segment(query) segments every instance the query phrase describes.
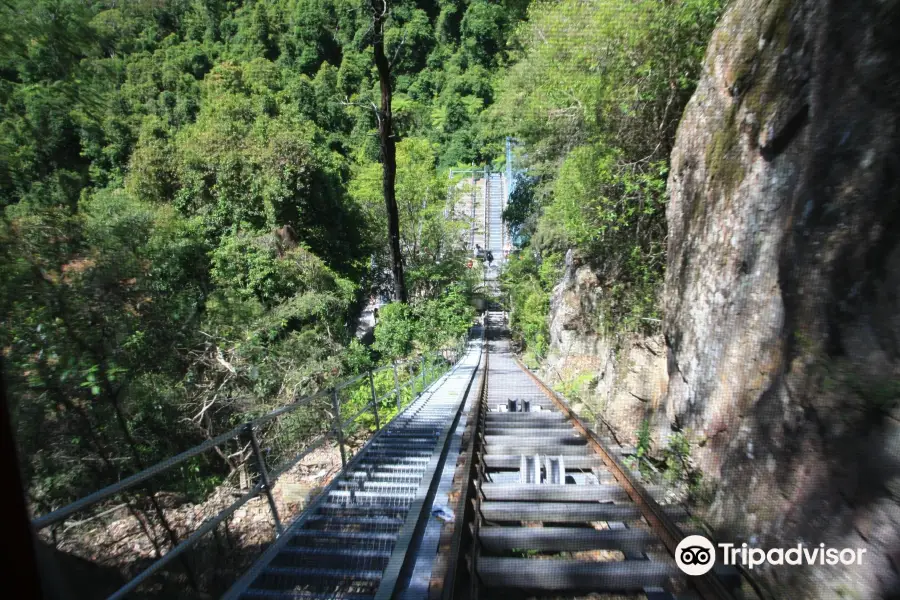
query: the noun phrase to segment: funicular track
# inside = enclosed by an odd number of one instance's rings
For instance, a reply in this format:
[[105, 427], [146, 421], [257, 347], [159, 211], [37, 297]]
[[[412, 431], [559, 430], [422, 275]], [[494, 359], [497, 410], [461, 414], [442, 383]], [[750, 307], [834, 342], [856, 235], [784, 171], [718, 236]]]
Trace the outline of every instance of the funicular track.
[[501, 313], [488, 313], [486, 368], [479, 406], [471, 421], [473, 434], [461, 468], [466, 476], [456, 508], [464, 523], [455, 529], [446, 571], [434, 575], [431, 598], [577, 598], [581, 597], [630, 598], [732, 598], [720, 580], [711, 573], [688, 580], [677, 568], [672, 555], [684, 535], [678, 525], [688, 518], [683, 508], [661, 507], [624, 466], [566, 405], [511, 354]]
[[[263, 460], [260, 480], [252, 489], [203, 524], [194, 533], [109, 597], [126, 597], [253, 498], [268, 494], [279, 536], [224, 596], [228, 600], [242, 598], [364, 600], [438, 600], [490, 598], [632, 598], [732, 598], [715, 571], [686, 581], [672, 560], [687, 515], [681, 507], [661, 507], [612, 452], [560, 399], [510, 353], [503, 312], [488, 311], [482, 327], [474, 327], [465, 350], [456, 349], [457, 362], [369, 440], [330, 483], [285, 530], [278, 518]], [[259, 455], [254, 426], [309, 403], [315, 395], [263, 416], [32, 522], [37, 531], [110, 498], [246, 430]], [[344, 421], [338, 407], [339, 387], [334, 388], [334, 431], [343, 452], [342, 429], [362, 412]], [[312, 445], [276, 471], [274, 477], [311, 451]], [[378, 400], [370, 372], [371, 401], [365, 412]], [[395, 394], [401, 393], [395, 376]]]

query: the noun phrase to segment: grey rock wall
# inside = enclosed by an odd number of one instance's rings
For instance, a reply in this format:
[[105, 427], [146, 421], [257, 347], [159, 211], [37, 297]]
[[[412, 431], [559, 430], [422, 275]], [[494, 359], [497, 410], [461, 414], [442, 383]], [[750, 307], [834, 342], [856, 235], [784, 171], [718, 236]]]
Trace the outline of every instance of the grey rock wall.
[[686, 430], [697, 445], [698, 464], [719, 489], [708, 515], [724, 539], [754, 540], [764, 547], [801, 543], [867, 548], [863, 567], [766, 568], [762, 572], [783, 598], [885, 598], [900, 595], [900, 506], [900, 424], [897, 399], [900, 394], [900, 225], [900, 78], [900, 3], [892, 1], [735, 0], [718, 26], [708, 49], [703, 76], [680, 125], [670, 173], [669, 237], [664, 326], [669, 382], [663, 409], [669, 421]]
[[598, 308], [604, 292], [600, 281], [590, 266], [581, 263], [575, 252], [567, 252], [563, 278], [553, 291], [550, 316], [550, 351], [542, 370], [543, 378], [559, 387], [576, 388], [573, 408], [593, 425], [595, 431], [605, 436], [610, 436], [627, 445], [635, 444], [637, 432], [644, 418], [650, 419], [654, 427], [656, 446], [661, 447], [670, 428], [661, 409], [667, 386], [666, 357], [662, 336], [648, 337], [632, 335], [609, 336], [598, 333], [604, 329]]

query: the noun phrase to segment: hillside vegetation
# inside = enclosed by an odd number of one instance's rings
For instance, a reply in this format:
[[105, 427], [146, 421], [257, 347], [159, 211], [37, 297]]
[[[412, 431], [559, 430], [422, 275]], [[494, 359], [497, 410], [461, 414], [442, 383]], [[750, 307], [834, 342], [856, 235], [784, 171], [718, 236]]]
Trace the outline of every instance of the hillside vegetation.
[[[471, 324], [476, 269], [467, 269], [460, 222], [448, 217], [448, 167], [502, 163], [505, 136], [516, 138], [516, 169], [526, 168], [507, 214], [520, 245], [505, 276], [514, 332], [526, 350], [538, 358], [546, 351], [548, 299], [566, 249], [574, 248], [598, 269], [609, 292], [596, 327], [640, 329], [658, 315], [657, 294], [665, 262], [665, 183], [674, 131], [695, 83], [708, 36], [722, 6], [719, 0], [650, 1], [404, 0], [392, 2], [383, 41], [392, 64], [393, 114], [398, 166], [396, 192], [410, 305], [387, 305], [370, 348], [353, 339], [352, 322], [370, 296], [390, 288], [390, 264], [376, 118], [380, 94], [373, 53], [371, 4], [358, 0], [6, 0], [0, 3], [0, 348], [32, 507], [42, 513], [296, 397], [317, 391], [367, 366], [453, 343]], [[198, 489], [217, 483], [229, 465], [191, 464]]]
[[[395, 128], [399, 138], [397, 195], [411, 307], [385, 311], [374, 352], [353, 340], [350, 326], [361, 305], [383, 288], [387, 252], [375, 112], [379, 92], [371, 48], [372, 17], [367, 4], [346, 0], [137, 0], [133, 1], [11, 0], [0, 3], [0, 298], [4, 370], [33, 507], [42, 513], [298, 396], [316, 391], [370, 363], [449, 344], [466, 330], [473, 316], [467, 302], [471, 290], [456, 221], [444, 219], [447, 197], [446, 165], [485, 161], [503, 138], [480, 127], [479, 115], [494, 99], [493, 78], [506, 60], [506, 38], [524, 14], [526, 2], [393, 2], [385, 42], [393, 60]], [[227, 466], [195, 464], [201, 488]]]
[[511, 324], [532, 358], [544, 358], [549, 345], [547, 317], [551, 289], [559, 279], [565, 251], [572, 249], [598, 274], [604, 303], [589, 326], [598, 332], [651, 330], [659, 317], [659, 296], [664, 275], [666, 230], [665, 207], [669, 157], [680, 116], [696, 85], [709, 36], [723, 5], [720, 0], [686, 0], [675, 2], [601, 0], [594, 2], [565, 1], [531, 5], [528, 21], [517, 28], [511, 66], [503, 74], [497, 101], [489, 113], [501, 128], [518, 139], [530, 170], [513, 198], [506, 216], [519, 235], [521, 250], [505, 275], [512, 302]]

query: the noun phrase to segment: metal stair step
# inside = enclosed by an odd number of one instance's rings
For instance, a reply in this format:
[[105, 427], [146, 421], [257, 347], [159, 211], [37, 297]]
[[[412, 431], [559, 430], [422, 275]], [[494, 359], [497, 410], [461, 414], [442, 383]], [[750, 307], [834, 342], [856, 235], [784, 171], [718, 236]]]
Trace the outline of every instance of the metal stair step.
[[386, 567], [392, 551], [387, 548], [329, 547], [325, 546], [310, 547], [302, 546], [285, 546], [278, 554], [270, 564], [276, 567], [321, 568], [376, 570], [382, 570]]
[[[254, 588], [250, 588], [241, 594], [241, 598], [280, 600], [334, 600], [335, 596], [334, 592], [328, 593], [317, 593], [305, 591], [288, 591], [270, 590]], [[357, 594], [342, 594], [339, 600], [374, 600], [375, 595]]]
[[306, 525], [312, 527], [319, 527], [326, 529], [333, 527], [339, 527], [353, 526], [361, 528], [399, 528], [403, 523], [402, 519], [386, 517], [362, 517], [354, 516], [336, 517], [316, 514], [307, 517]]
[[263, 572], [264, 574], [297, 579], [306, 578], [318, 578], [377, 581], [381, 579], [382, 572], [375, 570], [360, 570], [316, 568], [276, 567], [267, 567]]
[[324, 516], [335, 517], [339, 517], [345, 515], [358, 515], [405, 514], [408, 510], [408, 505], [390, 504], [378, 504], [374, 503], [364, 504], [325, 503], [319, 506], [319, 513]]
[[376, 504], [380, 501], [387, 504], [403, 502], [410, 503], [413, 499], [415, 494], [390, 494], [378, 492], [356, 491], [331, 491], [329, 494], [329, 499], [336, 502], [342, 501], [354, 504]]
[[421, 475], [405, 475], [392, 472], [374, 472], [370, 473], [362, 471], [354, 471], [347, 473], [347, 477], [354, 480], [364, 481], [389, 480], [393, 482], [413, 484], [417, 484], [421, 479]]
[[364, 481], [344, 480], [337, 482], [337, 485], [343, 488], [352, 489], [362, 491], [369, 491], [388, 490], [396, 493], [409, 494], [415, 493], [418, 489], [418, 485], [414, 485], [384, 481]]
[[359, 540], [366, 541], [394, 541], [398, 538], [396, 533], [362, 532], [349, 532], [313, 530], [304, 530], [297, 531], [293, 535], [294, 540], [298, 539], [313, 538], [317, 540], [330, 538], [351, 541], [355, 541]]

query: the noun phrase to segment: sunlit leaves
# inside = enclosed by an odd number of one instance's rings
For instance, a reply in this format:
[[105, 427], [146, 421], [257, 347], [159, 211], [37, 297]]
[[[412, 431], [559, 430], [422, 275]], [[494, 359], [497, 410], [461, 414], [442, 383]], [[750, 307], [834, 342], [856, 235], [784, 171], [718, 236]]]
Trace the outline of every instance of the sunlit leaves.
[[[575, 247], [604, 280], [603, 321], [634, 329], [644, 322], [643, 317], [656, 317], [655, 296], [662, 280], [665, 240], [665, 185], [669, 155], [679, 117], [696, 80], [708, 36], [723, 3], [718, 0], [687, 0], [676, 2], [598, 0], [594, 2], [567, 0], [532, 4], [528, 21], [517, 30], [517, 62], [506, 72], [499, 86], [498, 102], [488, 111], [527, 148], [529, 167], [540, 176], [537, 194], [546, 200], [530, 204], [536, 216], [516, 215], [518, 222], [537, 221], [529, 248], [547, 257]], [[536, 293], [520, 294], [523, 303], [535, 308]]]

